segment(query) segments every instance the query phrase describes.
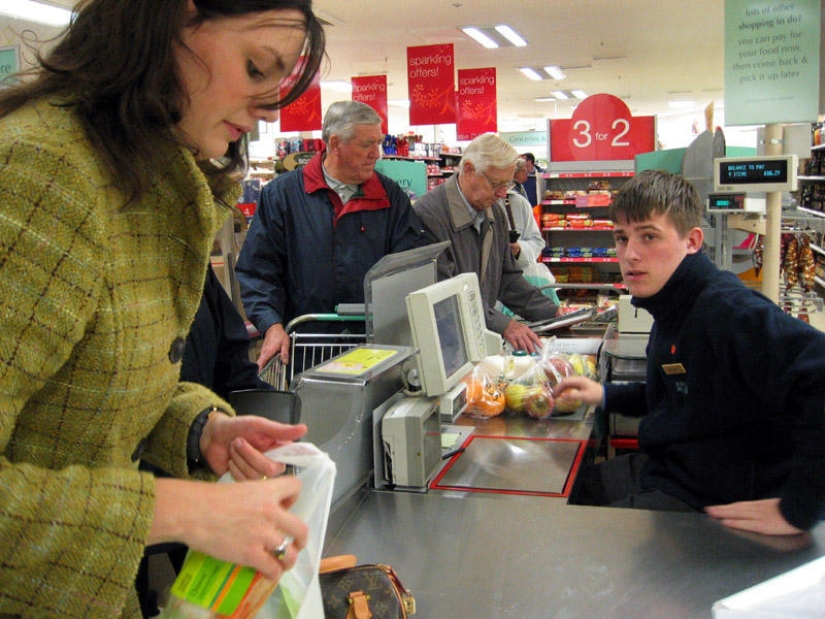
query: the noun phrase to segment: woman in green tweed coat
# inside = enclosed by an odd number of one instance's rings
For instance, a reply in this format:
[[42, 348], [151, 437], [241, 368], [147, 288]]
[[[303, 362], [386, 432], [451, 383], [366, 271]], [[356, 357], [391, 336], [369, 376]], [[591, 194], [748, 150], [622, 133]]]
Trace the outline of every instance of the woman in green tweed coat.
[[[183, 342], [198, 305], [213, 238], [238, 198], [237, 174], [244, 169], [243, 135], [306, 90], [323, 57], [324, 35], [308, 0], [85, 0], [61, 41], [22, 84], [0, 92], [0, 540], [0, 618], [140, 618], [133, 582], [145, 545], [175, 540], [222, 559], [254, 567], [275, 581], [293, 564], [307, 537], [306, 525], [287, 511], [300, 491], [295, 478], [262, 479], [282, 472], [261, 453], [306, 431], [253, 417], [235, 417], [229, 405], [201, 386], [178, 381]], [[176, 479], [157, 479], [137, 469], [138, 456], [176, 474]], [[228, 471], [246, 483], [221, 485], [195, 480]], [[295, 85], [282, 100], [278, 86], [295, 66]], [[293, 538], [285, 554], [272, 551]]]

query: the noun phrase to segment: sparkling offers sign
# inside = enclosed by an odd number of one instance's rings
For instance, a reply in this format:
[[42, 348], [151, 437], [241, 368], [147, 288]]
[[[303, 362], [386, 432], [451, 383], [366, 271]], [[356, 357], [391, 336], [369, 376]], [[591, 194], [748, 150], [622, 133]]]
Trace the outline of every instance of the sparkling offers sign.
[[461, 141], [468, 141], [484, 133], [497, 131], [497, 91], [496, 72], [495, 68], [474, 69], [458, 70], [458, 92], [457, 139]]
[[631, 160], [637, 155], [655, 150], [655, 120], [654, 116], [633, 117], [627, 105], [620, 98], [607, 94], [597, 94], [586, 98], [577, 106], [571, 119], [552, 120], [550, 127], [550, 161], [598, 161]]
[[352, 90], [352, 100], [361, 102], [370, 106], [378, 113], [382, 120], [382, 130], [384, 134], [388, 133], [387, 75], [375, 75], [373, 76], [359, 76], [351, 78]]
[[[320, 130], [322, 126], [321, 99], [320, 74], [316, 73], [310, 86], [300, 97], [287, 106], [280, 110], [280, 131], [305, 131]], [[281, 97], [285, 95], [295, 82], [291, 75], [290, 78], [285, 79], [281, 87]]]
[[454, 48], [452, 44], [407, 47], [408, 92], [410, 101], [409, 120], [411, 125], [446, 124], [456, 123], [455, 96]]

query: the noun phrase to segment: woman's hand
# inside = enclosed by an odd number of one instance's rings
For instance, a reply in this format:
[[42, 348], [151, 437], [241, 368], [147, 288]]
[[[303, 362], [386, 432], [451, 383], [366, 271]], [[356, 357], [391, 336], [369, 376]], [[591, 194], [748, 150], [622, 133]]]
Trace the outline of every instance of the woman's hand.
[[209, 416], [200, 439], [200, 452], [212, 470], [219, 476], [229, 471], [237, 481], [273, 477], [283, 472], [284, 466], [265, 457], [264, 452], [297, 440], [305, 434], [308, 428], [303, 424], [291, 425], [278, 423], [262, 417], [251, 415], [231, 417], [222, 413], [214, 413]]
[[[278, 582], [283, 573], [295, 565], [299, 551], [306, 546], [308, 529], [301, 519], [288, 511], [297, 499], [300, 489], [300, 480], [291, 476], [282, 476], [275, 479], [251, 482], [222, 484], [163, 478], [156, 479], [156, 500], [154, 516], [147, 544], [176, 541], [221, 560], [252, 567], [274, 582]], [[286, 541], [290, 542], [281, 558], [273, 551]]]

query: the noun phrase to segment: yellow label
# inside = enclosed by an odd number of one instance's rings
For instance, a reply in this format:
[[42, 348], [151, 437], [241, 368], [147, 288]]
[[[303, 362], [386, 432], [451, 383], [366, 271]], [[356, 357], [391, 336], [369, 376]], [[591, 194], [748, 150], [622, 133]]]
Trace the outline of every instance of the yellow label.
[[397, 354], [397, 350], [375, 349], [359, 347], [334, 360], [317, 369], [322, 372], [337, 374], [358, 375], [376, 366], [383, 361]]

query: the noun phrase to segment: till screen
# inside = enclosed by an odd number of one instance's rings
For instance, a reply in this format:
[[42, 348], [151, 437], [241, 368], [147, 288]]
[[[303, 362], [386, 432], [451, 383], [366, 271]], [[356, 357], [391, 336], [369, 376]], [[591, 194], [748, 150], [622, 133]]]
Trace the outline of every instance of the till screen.
[[460, 319], [458, 300], [454, 295], [435, 303], [433, 307], [439, 341], [442, 353], [442, 361], [446, 377], [450, 377], [468, 361]]

